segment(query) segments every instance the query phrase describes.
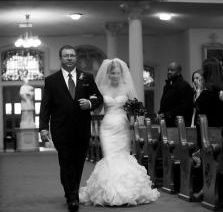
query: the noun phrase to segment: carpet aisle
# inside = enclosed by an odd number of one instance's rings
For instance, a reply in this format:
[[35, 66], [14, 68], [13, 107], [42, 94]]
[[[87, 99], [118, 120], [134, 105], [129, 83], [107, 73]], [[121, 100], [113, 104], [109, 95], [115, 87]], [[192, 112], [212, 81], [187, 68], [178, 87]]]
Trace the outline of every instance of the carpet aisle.
[[[41, 152], [37, 153], [0, 153], [0, 212], [68, 212], [63, 195], [63, 191], [59, 179], [59, 169], [57, 159], [57, 154], [54, 152]], [[172, 195], [161, 192], [161, 196], [158, 201], [150, 204], [137, 206], [138, 207], [101, 207], [85, 206], [81, 205], [79, 211], [82, 212], [163, 212], [161, 211], [170, 212], [210, 212], [210, 211], [200, 206], [200, 203], [189, 203], [178, 198], [177, 195]], [[94, 167], [93, 163], [86, 162], [82, 179], [81, 185], [84, 185]]]

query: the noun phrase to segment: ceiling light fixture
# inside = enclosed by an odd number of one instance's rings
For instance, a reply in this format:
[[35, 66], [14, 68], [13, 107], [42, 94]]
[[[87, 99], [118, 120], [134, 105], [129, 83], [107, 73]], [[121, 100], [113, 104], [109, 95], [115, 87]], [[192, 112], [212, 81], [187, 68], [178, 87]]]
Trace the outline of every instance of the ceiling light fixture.
[[161, 13], [158, 15], [160, 20], [162, 20], [166, 21], [171, 20], [172, 16], [172, 14], [168, 13]]
[[25, 33], [18, 38], [15, 43], [15, 46], [18, 47], [28, 48], [33, 47], [38, 47], [41, 43], [40, 38], [39, 40], [38, 36], [33, 36], [30, 28], [32, 28], [32, 24], [29, 21], [30, 15], [28, 14], [25, 15], [26, 18], [26, 22], [19, 25], [20, 28], [25, 28]]
[[75, 13], [68, 16], [70, 17], [70, 18], [74, 20], [79, 20], [83, 14], [79, 13]]

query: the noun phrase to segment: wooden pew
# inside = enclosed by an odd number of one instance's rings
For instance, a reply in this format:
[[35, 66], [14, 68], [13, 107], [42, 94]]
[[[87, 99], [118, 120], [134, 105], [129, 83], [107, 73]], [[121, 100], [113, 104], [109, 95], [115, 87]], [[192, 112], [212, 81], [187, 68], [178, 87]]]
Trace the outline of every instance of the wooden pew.
[[148, 148], [147, 153], [148, 151], [148, 166], [147, 171], [148, 169], [148, 174], [150, 177], [156, 188], [162, 186], [163, 176], [162, 157], [161, 151], [160, 134], [159, 130], [160, 131], [159, 127], [151, 124], [151, 120], [150, 119], [146, 119], [147, 136]]
[[166, 123], [164, 119], [161, 119], [160, 122], [161, 144], [162, 146], [163, 168], [163, 184], [161, 188], [164, 191], [170, 193], [175, 193], [179, 192], [180, 180], [180, 163], [179, 156], [180, 158], [179, 145], [179, 141], [178, 128], [176, 127], [166, 128]]
[[99, 134], [100, 130], [100, 127], [102, 119], [100, 116], [96, 118], [95, 121], [95, 135], [94, 148], [95, 162], [99, 161], [102, 157], [102, 152], [101, 147]]
[[95, 124], [95, 120], [96, 119], [92, 118], [91, 123], [91, 135], [89, 143], [89, 146], [86, 159], [91, 162], [95, 162], [95, 158], [94, 151], [96, 133]]
[[134, 137], [135, 147], [135, 155], [137, 160], [139, 164], [144, 165], [145, 167], [147, 166], [145, 162], [145, 159], [146, 157], [148, 161], [147, 146], [147, 130], [145, 124], [145, 122], [140, 122], [137, 118], [134, 124]]
[[199, 121], [201, 140], [202, 152], [203, 180], [204, 178], [203, 193], [203, 197], [202, 206], [212, 210], [216, 210], [222, 207], [223, 203], [222, 190], [223, 192], [222, 165], [223, 165], [222, 160], [223, 160], [222, 153], [222, 144], [223, 140], [222, 135], [222, 128], [214, 127], [208, 127], [208, 123], [207, 119], [205, 115], [199, 115]]
[[130, 122], [129, 127], [130, 131], [131, 147], [130, 151], [131, 155], [135, 156], [136, 158], [136, 154], [137, 150], [136, 149], [137, 145], [136, 147], [135, 134], [135, 120], [133, 115], [131, 118], [130, 116]]
[[195, 199], [193, 195], [194, 193], [200, 191], [202, 188], [202, 171], [201, 167], [197, 167], [197, 169], [194, 165], [194, 162], [192, 158], [192, 154], [197, 148], [197, 132], [196, 128], [186, 127], [185, 126], [184, 118], [181, 116], [177, 116], [177, 123], [178, 127], [180, 144], [179, 148], [180, 154], [180, 178], [181, 176], [180, 183], [180, 191], [178, 195], [181, 198], [188, 201], [195, 201]]
[[92, 146], [91, 148], [92, 144], [92, 140], [94, 135], [93, 129], [93, 125], [92, 127], [93, 123], [91, 119], [91, 134], [89, 142], [89, 146], [87, 151], [86, 160], [89, 161], [90, 161], [91, 155], [91, 150]]
[[96, 123], [95, 124], [95, 154], [96, 162], [102, 159], [103, 155], [102, 154], [102, 150], [100, 140], [100, 127], [103, 117], [103, 115], [97, 115], [95, 118]]
[[91, 135], [89, 143], [89, 146], [86, 159], [91, 162], [96, 162], [102, 158], [102, 154], [100, 142], [99, 133], [100, 124], [103, 117], [102, 115], [94, 115], [93, 117], [92, 115], [91, 126]]

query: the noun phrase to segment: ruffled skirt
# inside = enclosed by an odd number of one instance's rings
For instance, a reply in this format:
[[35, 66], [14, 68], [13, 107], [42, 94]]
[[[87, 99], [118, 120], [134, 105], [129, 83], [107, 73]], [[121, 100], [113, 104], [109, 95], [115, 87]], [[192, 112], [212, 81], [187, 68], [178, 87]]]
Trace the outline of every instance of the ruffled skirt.
[[152, 183], [149, 177], [145, 168], [137, 163], [136, 158], [128, 154], [118, 153], [104, 158], [97, 163], [85, 187], [80, 188], [79, 196], [80, 198], [80, 203], [87, 205], [115, 206], [126, 205], [133, 205], [149, 203], [156, 200], [161, 195], [156, 189], [152, 189]]

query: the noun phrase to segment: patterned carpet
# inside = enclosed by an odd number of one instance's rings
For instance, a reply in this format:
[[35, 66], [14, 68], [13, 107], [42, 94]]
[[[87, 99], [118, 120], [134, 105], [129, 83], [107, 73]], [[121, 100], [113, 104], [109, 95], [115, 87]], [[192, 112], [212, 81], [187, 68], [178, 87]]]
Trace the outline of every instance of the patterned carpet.
[[[63, 195], [63, 191], [59, 179], [59, 170], [56, 153], [51, 151], [52, 152], [26, 153], [0, 153], [0, 212], [68, 212]], [[126, 212], [163, 212], [161, 211], [170, 212], [210, 212], [210, 211], [200, 206], [200, 203], [189, 203], [178, 198], [177, 195], [173, 195], [162, 193], [158, 201], [150, 204], [137, 206], [138, 207], [101, 207], [85, 206], [81, 205], [79, 211], [82, 212]], [[93, 163], [86, 162], [82, 179], [82, 185], [84, 185], [94, 167]]]

